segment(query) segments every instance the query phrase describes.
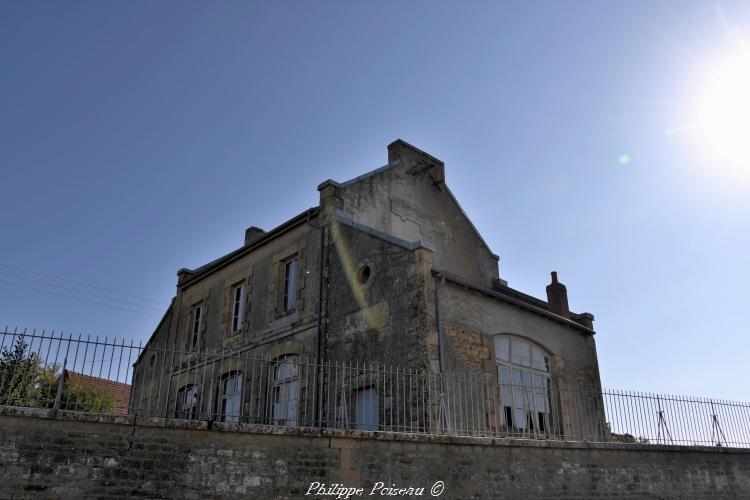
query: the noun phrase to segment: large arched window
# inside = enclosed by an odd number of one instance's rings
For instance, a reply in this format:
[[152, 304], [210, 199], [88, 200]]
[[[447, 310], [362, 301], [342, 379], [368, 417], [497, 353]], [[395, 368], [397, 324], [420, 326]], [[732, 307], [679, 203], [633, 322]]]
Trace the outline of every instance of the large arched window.
[[535, 344], [515, 336], [501, 335], [495, 337], [495, 350], [498, 372], [502, 424], [507, 430], [528, 433], [552, 433], [551, 402], [551, 380], [548, 354]]
[[271, 423], [275, 425], [292, 426], [296, 426], [298, 417], [299, 373], [299, 357], [295, 355], [286, 355], [279, 358], [274, 362], [273, 366], [271, 386], [271, 398], [272, 402], [271, 413]]
[[235, 371], [225, 374], [220, 381], [219, 387], [218, 410], [218, 417], [219, 421], [237, 423], [240, 421], [242, 405], [243, 383], [244, 381], [242, 372]]

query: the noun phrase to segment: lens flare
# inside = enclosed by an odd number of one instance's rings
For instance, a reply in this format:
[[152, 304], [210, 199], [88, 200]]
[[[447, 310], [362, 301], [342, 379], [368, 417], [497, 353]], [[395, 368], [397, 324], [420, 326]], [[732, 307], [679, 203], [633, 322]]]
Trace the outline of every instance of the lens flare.
[[377, 330], [379, 334], [382, 334], [382, 327], [374, 317], [364, 293], [364, 286], [356, 279], [357, 271], [355, 261], [346, 242], [346, 238], [342, 237], [341, 233], [343, 226], [335, 220], [332, 227], [332, 236], [335, 250], [339, 258], [352, 293], [360, 308], [364, 315], [365, 320], [369, 328]]

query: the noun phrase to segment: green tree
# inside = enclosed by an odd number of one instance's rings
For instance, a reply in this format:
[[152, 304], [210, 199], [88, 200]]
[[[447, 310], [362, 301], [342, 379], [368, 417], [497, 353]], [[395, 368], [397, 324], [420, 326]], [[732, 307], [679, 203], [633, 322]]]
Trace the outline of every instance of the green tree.
[[37, 353], [27, 353], [28, 346], [25, 342], [23, 337], [19, 337], [12, 347], [4, 347], [0, 353], [0, 404], [18, 406], [38, 406], [38, 394], [40, 387], [40, 369], [41, 363]]
[[114, 395], [102, 389], [98, 389], [85, 384], [69, 381], [65, 381], [62, 394], [60, 401], [60, 409], [97, 413], [114, 413], [115, 403]]
[[58, 409], [97, 413], [113, 413], [115, 404], [114, 395], [102, 389], [83, 383], [67, 380], [65, 373], [57, 363], [45, 366], [36, 352], [28, 352], [28, 345], [21, 335], [12, 347], [4, 347], [0, 353], [0, 404], [4, 405], [49, 408], [54, 407], [59, 386], [62, 382], [62, 390]]

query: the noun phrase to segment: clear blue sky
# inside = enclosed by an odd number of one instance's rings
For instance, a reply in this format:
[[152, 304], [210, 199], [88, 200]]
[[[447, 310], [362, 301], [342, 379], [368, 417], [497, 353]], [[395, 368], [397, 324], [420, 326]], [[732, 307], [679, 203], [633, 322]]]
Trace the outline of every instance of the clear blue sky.
[[[447, 182], [494, 251], [501, 256], [501, 275], [514, 287], [542, 298], [552, 269], [568, 287], [572, 309], [594, 313], [602, 381], [607, 387], [690, 394], [750, 400], [745, 380], [750, 349], [748, 319], [750, 280], [750, 154], [731, 169], [707, 153], [691, 123], [702, 83], [717, 61], [750, 37], [750, 6], [745, 2], [646, 1], [486, 2], [0, 2], [0, 236], [0, 329], [6, 325], [147, 340], [174, 291], [178, 268], [199, 266], [242, 245], [244, 229], [252, 224], [269, 229], [318, 202], [317, 184], [327, 178], [345, 180], [386, 163], [386, 144], [399, 137], [446, 161]], [[84, 287], [50, 275], [102, 288]], [[122, 310], [67, 297], [109, 304]], [[151, 300], [110, 293], [114, 290]]]

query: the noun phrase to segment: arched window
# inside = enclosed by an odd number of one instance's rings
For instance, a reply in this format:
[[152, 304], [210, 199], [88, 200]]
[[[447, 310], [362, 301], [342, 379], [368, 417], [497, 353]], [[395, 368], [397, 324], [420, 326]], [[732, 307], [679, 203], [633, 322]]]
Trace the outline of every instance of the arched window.
[[189, 419], [191, 420], [198, 419], [199, 411], [199, 399], [198, 388], [194, 385], [188, 385], [178, 390], [176, 405], [176, 410], [175, 417], [179, 419]]
[[228, 373], [222, 377], [219, 386], [218, 413], [218, 421], [237, 423], [240, 421], [242, 406], [243, 383], [244, 381], [242, 373], [237, 371]]
[[548, 354], [532, 343], [514, 336], [502, 335], [495, 337], [495, 349], [500, 387], [500, 400], [502, 425], [508, 430], [527, 433], [548, 433], [552, 431], [551, 408], [551, 380]]
[[273, 425], [296, 426], [298, 417], [299, 371], [299, 357], [296, 355], [286, 355], [277, 359], [273, 365], [271, 385], [271, 422]]

